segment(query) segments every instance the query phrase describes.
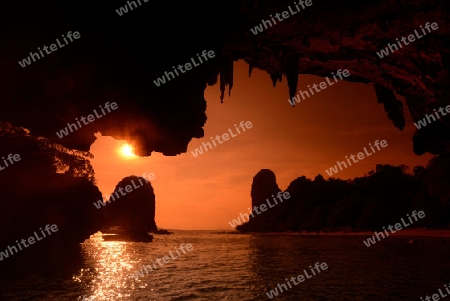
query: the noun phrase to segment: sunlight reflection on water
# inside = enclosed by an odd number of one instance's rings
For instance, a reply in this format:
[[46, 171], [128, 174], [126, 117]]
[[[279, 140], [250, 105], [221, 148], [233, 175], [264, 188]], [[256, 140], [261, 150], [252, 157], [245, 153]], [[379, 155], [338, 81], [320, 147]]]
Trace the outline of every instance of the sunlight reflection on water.
[[[59, 300], [89, 300], [127, 300], [138, 301], [163, 300], [269, 300], [265, 294], [287, 278], [300, 274], [302, 270], [318, 261], [327, 263], [330, 269], [280, 294], [276, 300], [306, 300], [311, 301], [324, 300], [410, 300], [425, 295], [430, 288], [442, 286], [446, 282], [450, 264], [450, 260], [443, 260], [450, 251], [450, 245], [441, 243], [437, 240], [422, 240], [416, 244], [408, 244], [406, 239], [389, 239], [371, 249], [364, 246], [360, 237], [306, 237], [287, 235], [235, 235], [196, 231], [178, 231], [173, 235], [156, 235], [152, 243], [103, 241], [100, 232], [82, 244], [83, 265], [72, 279], [80, 288], [79, 293], [69, 287], [60, 293], [47, 286], [39, 289], [49, 292]], [[136, 279], [133, 275], [143, 264], [148, 265], [157, 258], [162, 258], [181, 243], [193, 245], [193, 250]], [[54, 279], [53, 284], [66, 280]], [[78, 297], [67, 299], [68, 294]]]
[[86, 263], [92, 267], [85, 269], [81, 269], [80, 274], [73, 277], [73, 279], [81, 283], [92, 291], [91, 295], [85, 298], [89, 300], [107, 300], [118, 299], [131, 296], [127, 289], [133, 289], [133, 283], [130, 282], [131, 272], [136, 263], [132, 260], [132, 256], [127, 250], [127, 243], [119, 241], [103, 241], [101, 233], [97, 233], [82, 245], [82, 250], [86, 257]]

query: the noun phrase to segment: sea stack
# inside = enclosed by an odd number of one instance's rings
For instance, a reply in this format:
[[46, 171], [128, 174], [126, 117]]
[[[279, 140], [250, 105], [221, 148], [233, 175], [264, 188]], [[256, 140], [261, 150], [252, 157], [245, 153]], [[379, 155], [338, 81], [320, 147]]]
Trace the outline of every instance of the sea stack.
[[273, 204], [274, 202], [272, 196], [276, 196], [281, 191], [277, 184], [274, 172], [268, 169], [262, 169], [254, 176], [251, 189], [251, 196], [252, 200], [251, 205], [253, 216], [250, 216], [250, 221], [237, 227], [236, 229], [243, 232], [256, 232], [273, 231], [271, 222], [270, 222], [279, 210], [278, 205], [273, 208], [271, 208], [266, 211], [259, 214], [253, 211], [254, 206], [259, 207], [264, 204], [267, 205], [267, 200]]
[[114, 227], [119, 227], [127, 232], [134, 233], [142, 233], [157, 230], [155, 219], [155, 194], [149, 181], [141, 177], [134, 176], [130, 176], [121, 180], [117, 185], [114, 191], [109, 198], [110, 203], [100, 210], [105, 211], [105, 223], [103, 228]]

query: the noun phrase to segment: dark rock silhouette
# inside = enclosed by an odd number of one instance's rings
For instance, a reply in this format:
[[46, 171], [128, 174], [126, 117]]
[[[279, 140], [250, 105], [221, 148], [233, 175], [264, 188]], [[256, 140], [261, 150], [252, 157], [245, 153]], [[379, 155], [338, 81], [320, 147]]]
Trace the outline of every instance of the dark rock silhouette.
[[276, 195], [280, 190], [276, 181], [276, 177], [274, 172], [268, 169], [263, 169], [257, 173], [253, 179], [251, 191], [252, 204], [252, 208], [255, 206], [259, 206], [262, 204], [266, 204], [266, 199], [271, 197], [272, 195]]
[[92, 168], [85, 168], [91, 165], [82, 152], [70, 151], [47, 140], [29, 135], [24, 130], [5, 123], [0, 123], [0, 147], [2, 155], [9, 154], [19, 154], [21, 160], [6, 168], [0, 172], [0, 204], [2, 209], [0, 213], [0, 226], [5, 230], [0, 237], [0, 250], [4, 251], [9, 246], [16, 246], [15, 240], [28, 239], [36, 231], [48, 224], [56, 224], [59, 231], [35, 243], [0, 261], [0, 265], [16, 272], [32, 269], [39, 269], [50, 264], [57, 264], [66, 261], [68, 255], [76, 255], [79, 250], [79, 244], [101, 228], [102, 217], [91, 203], [101, 198], [101, 193], [89, 178], [93, 179]]
[[237, 229], [244, 231], [275, 231], [276, 222], [274, 223], [280, 212], [280, 207], [279, 205], [267, 210], [274, 210], [269, 214], [265, 214], [268, 212], [254, 211], [254, 206], [258, 207], [263, 204], [267, 204], [266, 200], [269, 199], [272, 205], [274, 205], [273, 196], [275, 196], [281, 191], [278, 186], [275, 174], [270, 169], [263, 169], [257, 173], [253, 179], [251, 191], [252, 208], [253, 217], [249, 215], [249, 221], [245, 224], [237, 227]]
[[[120, 198], [99, 209], [92, 204], [103, 198], [95, 183], [94, 171], [88, 160], [93, 156], [88, 153], [68, 149], [42, 137], [35, 137], [23, 129], [0, 121], [0, 157], [5, 157], [9, 154], [19, 154], [21, 159], [5, 168], [5, 163], [1, 161], [0, 182], [0, 204], [2, 209], [0, 213], [0, 226], [6, 230], [0, 237], [0, 252], [4, 252], [9, 246], [17, 248], [16, 240], [27, 239], [47, 225], [57, 225], [58, 231], [27, 247], [22, 245], [22, 249], [0, 260], [1, 267], [18, 274], [34, 269], [38, 270], [75, 261], [79, 255], [81, 243], [106, 226], [120, 226], [132, 240], [151, 241], [151, 235], [146, 235], [149, 230], [157, 230], [155, 222], [155, 197], [152, 186], [144, 178], [133, 176], [127, 177], [117, 184], [116, 190]], [[134, 182], [133, 191], [126, 193], [126, 186]], [[120, 193], [119, 188], [123, 189], [124, 196]]]
[[[286, 191], [290, 193], [291, 198], [252, 218], [247, 222], [235, 228], [242, 232], [293, 231], [332, 231], [353, 229], [379, 231], [383, 226], [392, 225], [414, 210], [423, 210], [427, 216], [422, 220], [417, 221], [409, 227], [443, 228], [448, 226], [450, 222], [450, 205], [448, 201], [448, 175], [448, 159], [433, 159], [427, 168], [420, 166], [414, 168], [414, 174], [407, 173], [407, 167], [403, 165], [397, 166], [377, 164], [375, 171], [370, 172], [365, 176], [346, 181], [333, 178], [326, 180], [319, 174], [313, 181], [303, 176], [291, 182]], [[278, 188], [273, 172], [266, 170], [262, 170], [255, 176], [252, 186], [252, 205], [262, 204], [263, 197], [269, 197]], [[429, 180], [440, 179], [430, 184]]]
[[427, 169], [427, 177], [426, 181], [431, 195], [438, 197], [443, 204], [450, 204], [450, 157], [439, 156], [430, 160], [430, 164]]
[[[107, 206], [98, 210], [104, 210], [105, 217], [103, 227], [119, 227], [128, 233], [142, 234], [157, 229], [155, 221], [155, 195], [151, 184], [145, 178], [134, 176], [128, 176], [121, 180], [117, 185], [110, 197]], [[126, 192], [127, 187], [130, 192]], [[123, 196], [120, 191], [124, 194]]]

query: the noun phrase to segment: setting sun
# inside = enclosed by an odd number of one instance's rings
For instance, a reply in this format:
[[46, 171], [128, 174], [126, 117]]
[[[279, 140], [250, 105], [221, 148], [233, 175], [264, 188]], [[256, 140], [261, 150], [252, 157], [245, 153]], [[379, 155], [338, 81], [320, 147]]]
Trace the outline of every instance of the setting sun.
[[133, 149], [130, 145], [126, 144], [127, 145], [123, 145], [120, 150], [120, 154], [124, 157], [133, 157], [136, 155], [133, 153]]

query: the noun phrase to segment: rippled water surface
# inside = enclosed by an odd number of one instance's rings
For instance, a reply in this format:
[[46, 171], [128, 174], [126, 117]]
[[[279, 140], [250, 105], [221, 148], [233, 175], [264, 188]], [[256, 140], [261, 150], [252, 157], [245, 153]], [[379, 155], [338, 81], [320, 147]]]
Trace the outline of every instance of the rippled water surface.
[[[417, 244], [410, 244], [406, 238], [388, 238], [368, 248], [362, 243], [363, 237], [329, 237], [286, 235], [243, 235], [225, 234], [208, 231], [175, 231], [175, 235], [156, 235], [152, 243], [143, 243], [103, 241], [98, 234], [82, 244], [81, 263], [76, 273], [64, 273], [65, 267], [61, 267], [61, 273], [44, 277], [33, 275], [2, 285], [2, 300], [84, 300], [129, 300], [270, 300], [266, 293], [293, 276], [296, 277], [316, 262], [326, 262], [329, 268], [280, 294], [275, 300], [418, 300], [422, 297], [436, 293], [438, 288], [450, 283], [450, 242], [444, 243], [436, 239], [419, 239]], [[155, 259], [168, 256], [157, 270], [148, 270], [136, 279], [136, 273], [144, 265], [158, 264]], [[182, 244], [191, 244], [194, 249], [178, 256], [176, 250]], [[178, 259], [171, 258], [169, 251]]]

